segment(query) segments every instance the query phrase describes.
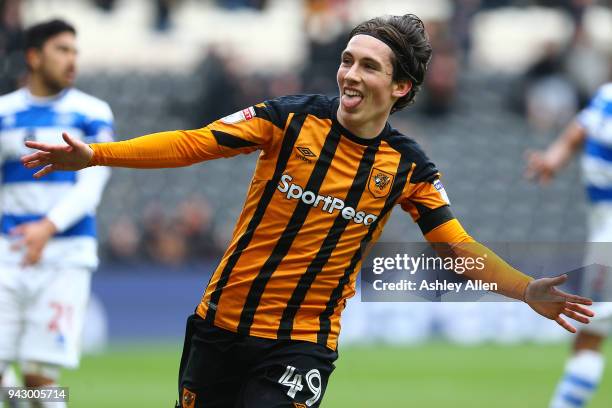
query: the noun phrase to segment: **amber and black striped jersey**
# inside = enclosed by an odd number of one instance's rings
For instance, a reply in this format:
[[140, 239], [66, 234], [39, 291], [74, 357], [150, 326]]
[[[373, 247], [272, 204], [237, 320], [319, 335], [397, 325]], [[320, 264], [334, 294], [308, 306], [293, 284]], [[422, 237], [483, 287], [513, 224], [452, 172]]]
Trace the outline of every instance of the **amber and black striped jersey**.
[[[410, 214], [430, 241], [445, 240], [452, 243], [470, 239], [453, 217], [436, 169], [415, 141], [399, 133], [388, 124], [378, 136], [372, 139], [359, 138], [343, 127], [336, 118], [339, 100], [318, 95], [282, 97], [242, 110], [198, 130], [166, 132], [117, 143], [92, 145], [94, 152], [92, 164], [147, 168], [181, 166], [215, 158], [261, 151], [242, 212], [238, 220], [229, 246], [210, 281], [197, 311], [200, 316], [216, 326], [246, 335], [277, 339], [305, 340], [336, 349], [340, 326], [340, 315], [348, 298], [354, 294], [356, 277], [362, 261], [362, 249], [377, 239], [396, 204]], [[523, 274], [500, 274], [509, 279], [514, 297], [521, 297], [528, 280]], [[453, 224], [455, 229], [442, 227]]]
[[400, 134], [389, 125], [375, 139], [361, 139], [342, 127], [336, 119], [338, 100], [320, 96], [295, 96], [276, 99], [244, 110], [207, 126], [224, 156], [262, 149], [242, 213], [239, 219], [230, 245], [212, 278], [197, 312], [212, 324], [241, 333], [270, 338], [308, 340], [335, 348], [340, 328], [340, 315], [347, 299], [355, 293], [355, 279], [361, 263], [361, 247], [377, 239], [394, 206], [398, 204], [411, 214], [425, 232], [451, 218], [446, 200], [433, 184], [439, 173], [414, 141]]

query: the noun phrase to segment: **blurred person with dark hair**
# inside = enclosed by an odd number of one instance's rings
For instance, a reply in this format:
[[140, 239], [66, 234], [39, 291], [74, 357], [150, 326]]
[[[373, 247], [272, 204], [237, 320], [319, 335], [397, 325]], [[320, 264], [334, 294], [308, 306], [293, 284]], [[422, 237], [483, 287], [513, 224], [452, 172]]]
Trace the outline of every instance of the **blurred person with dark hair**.
[[190, 123], [194, 126], [202, 126], [203, 123], [209, 123], [233, 111], [237, 105], [242, 91], [236, 73], [231, 70], [231, 62], [227, 56], [223, 55], [221, 46], [216, 46], [211, 48], [202, 61], [194, 70], [192, 75], [198, 78], [198, 82], [202, 84], [195, 106], [191, 109], [186, 108], [182, 110], [186, 115]]
[[23, 46], [23, 31], [21, 17], [21, 0], [0, 0], [0, 53], [7, 54], [16, 51], [20, 51]]
[[[89, 168], [79, 172], [61, 172], [39, 179], [32, 178], [33, 172], [20, 165], [19, 157], [29, 151], [23, 144], [25, 140], [61, 143], [60, 132], [69, 130], [75, 138], [86, 143], [112, 141], [113, 117], [109, 104], [73, 88], [76, 72], [76, 29], [62, 20], [51, 20], [34, 25], [25, 32], [25, 54], [28, 71], [27, 86], [0, 98], [0, 206], [2, 210], [0, 228], [0, 374], [8, 363], [20, 361], [26, 387], [55, 386], [59, 379], [61, 367], [75, 368], [79, 365], [81, 332], [90, 291], [91, 276], [98, 263], [95, 218], [95, 211], [111, 172], [106, 168]], [[61, 407], [65, 404], [35, 401], [36, 406]]]
[[188, 246], [184, 235], [181, 228], [173, 217], [165, 212], [163, 207], [160, 202], [155, 201], [146, 206], [142, 220], [142, 236], [141, 245], [143, 257], [146, 262], [156, 264], [160, 264], [166, 267], [176, 268], [182, 266], [186, 263], [188, 255]]
[[517, 107], [526, 114], [528, 121], [535, 129], [545, 132], [552, 131], [557, 132], [574, 116], [580, 106], [584, 106], [602, 82], [606, 81], [609, 63], [604, 54], [594, 47], [584, 26], [583, 18], [587, 8], [593, 4], [593, 0], [567, 0], [563, 1], [535, 1], [540, 5], [562, 9], [573, 19], [574, 29], [569, 43], [545, 42], [541, 48], [541, 55], [526, 71], [520, 84], [514, 89], [514, 99]]
[[479, 6], [483, 10], [490, 10], [498, 8], [509, 7], [517, 6], [517, 3], [524, 3], [524, 0], [480, 0], [481, 5]]
[[565, 58], [566, 50], [556, 43], [546, 43], [542, 48], [542, 56], [528, 68], [523, 77], [522, 94], [524, 109], [528, 121], [534, 128], [544, 132], [551, 130], [556, 131], [574, 115], [578, 108], [578, 93], [575, 85], [567, 74], [565, 68]]
[[179, 0], [155, 0], [154, 4], [155, 6], [155, 29], [159, 31], [168, 31], [171, 27], [171, 19], [172, 13], [174, 9], [178, 5]]
[[141, 241], [141, 234], [135, 223], [130, 217], [124, 216], [119, 216], [109, 227], [107, 240], [104, 247], [103, 255], [103, 260], [111, 263], [128, 264], [132, 264], [141, 261], [140, 245]]
[[144, 209], [141, 221], [142, 236], [141, 243], [141, 250], [145, 260], [151, 262], [155, 262], [156, 255], [155, 254], [158, 237], [162, 235], [169, 224], [168, 216], [165, 213], [161, 203], [157, 201], [154, 201], [147, 204], [147, 205]]
[[538, 6], [562, 9], [567, 12], [572, 19], [574, 23], [578, 26], [582, 24], [583, 17], [586, 9], [594, 4], [596, 0], [534, 0], [533, 3]]
[[267, 0], [216, 0], [217, 5], [221, 7], [226, 9], [233, 10], [243, 8], [249, 8], [254, 9], [258, 11], [262, 11], [266, 6], [268, 2]]
[[114, 0], [93, 0], [94, 5], [101, 10], [102, 10], [106, 12], [110, 12], [114, 9], [116, 1]]
[[231, 243], [211, 279], [195, 314], [189, 317], [179, 376], [180, 407], [319, 407], [337, 356], [340, 316], [348, 298], [353, 296], [365, 246], [376, 241], [396, 204], [412, 216], [427, 240], [462, 254], [459, 243], [470, 243], [487, 261], [486, 271], [465, 271], [466, 277], [496, 283], [498, 293], [527, 302], [534, 310], [570, 331], [575, 330], [562, 315], [588, 323], [590, 300], [561, 292], [555, 287], [565, 281], [566, 276], [534, 280], [511, 267], [485, 247], [473, 241], [452, 213], [438, 171], [415, 141], [396, 131], [388, 122], [389, 116], [411, 104], [422, 84], [432, 52], [422, 21], [414, 15], [376, 17], [353, 28], [336, 73], [339, 97], [316, 95], [285, 96], [252, 106], [196, 130], [163, 132], [121, 142], [86, 145], [64, 133], [64, 139], [71, 147], [26, 141], [27, 146], [42, 150], [22, 158], [27, 169], [43, 166], [36, 178], [61, 170], [101, 166], [148, 168], [185, 166], [211, 159], [261, 151], [243, 210], [238, 220]]
[[433, 57], [424, 89], [425, 95], [424, 109], [425, 113], [431, 116], [441, 116], [449, 113], [453, 109], [458, 82], [459, 63], [456, 55], [456, 51], [451, 43], [440, 44], [439, 51]]
[[188, 247], [187, 238], [178, 225], [173, 223], [166, 226], [161, 234], [154, 236], [152, 241], [149, 244], [151, 260], [156, 263], [167, 267], [176, 268], [184, 266], [188, 259]]
[[[548, 184], [574, 156], [582, 151], [582, 169], [590, 207], [588, 217], [589, 234], [588, 241], [592, 243], [612, 243], [612, 83], [608, 83], [600, 88], [589, 105], [577, 116], [545, 151], [528, 151], [527, 176], [544, 184]], [[596, 391], [603, 376], [604, 362], [602, 347], [604, 341], [612, 329], [612, 303], [609, 298], [612, 294], [612, 253], [608, 245], [590, 245], [584, 265], [598, 264], [599, 268], [596, 274], [584, 272], [582, 285], [587, 294], [600, 302], [595, 303], [593, 307], [597, 314], [590, 325], [581, 327], [574, 341], [573, 353], [566, 363], [564, 375], [558, 384], [550, 408], [578, 408], [586, 406]]]
[[424, 85], [424, 92], [423, 109], [425, 113], [431, 116], [441, 116], [450, 112], [454, 104], [458, 80], [459, 64], [456, 46], [451, 32], [449, 23], [445, 21], [431, 21], [426, 23], [427, 29], [432, 46], [434, 50]]
[[575, 21], [575, 28], [570, 43], [569, 47], [564, 57], [565, 70], [575, 85], [578, 92], [580, 107], [586, 106], [589, 103], [591, 98], [597, 91], [602, 83], [608, 82], [610, 70], [612, 66], [610, 60], [611, 54], [600, 48], [595, 45], [592, 35], [584, 23], [584, 15], [587, 8], [593, 2], [590, 0], [576, 0], [571, 2], [581, 4], [582, 8], [578, 8], [577, 12], [573, 14]]
[[188, 260], [192, 261], [211, 260], [217, 258], [224, 253], [219, 246], [214, 229], [214, 215], [213, 210], [208, 201], [203, 196], [194, 196], [180, 203], [178, 207], [177, 221], [177, 225], [186, 242], [188, 250]]
[[450, 27], [452, 31], [453, 38], [455, 38], [462, 55], [462, 59], [466, 60], [472, 47], [472, 27], [473, 19], [481, 7], [481, 0], [455, 0], [450, 23]]
[[23, 56], [23, 48], [24, 34], [21, 19], [21, 0], [0, 0], [0, 95], [14, 90], [18, 87], [26, 69]]
[[[169, 30], [171, 27], [171, 18], [173, 10], [177, 5], [180, 0], [155, 0], [151, 3], [154, 9], [154, 21], [153, 26], [156, 30], [161, 32]], [[112, 12], [116, 6], [116, 0], [93, 0], [93, 4], [99, 9], [108, 13]]]
[[327, 94], [333, 92], [337, 85], [332, 73], [337, 69], [337, 57], [345, 49], [346, 39], [351, 28], [349, 24], [349, 0], [309, 0], [305, 3], [304, 18], [304, 25], [307, 41], [307, 51], [308, 57], [302, 71], [302, 81], [307, 92]]

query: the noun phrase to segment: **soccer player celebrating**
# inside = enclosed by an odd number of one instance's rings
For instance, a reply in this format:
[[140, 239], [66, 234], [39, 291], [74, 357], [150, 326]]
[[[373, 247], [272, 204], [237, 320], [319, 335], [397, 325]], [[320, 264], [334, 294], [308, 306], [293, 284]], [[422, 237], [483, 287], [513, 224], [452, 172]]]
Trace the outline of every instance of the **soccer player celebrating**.
[[[473, 241], [453, 216], [436, 168], [413, 140], [399, 133], [387, 123], [390, 114], [410, 105], [422, 83], [432, 51], [421, 20], [411, 14], [371, 19], [355, 27], [341, 56], [337, 75], [340, 97], [315, 95], [282, 97], [252, 106], [196, 130], [164, 132], [120, 142], [88, 145], [64, 133], [65, 146], [29, 141], [27, 146], [41, 150], [22, 158], [27, 169], [45, 166], [35, 174], [38, 178], [60, 170], [73, 170], [102, 165], [147, 168], [186, 166], [197, 162], [261, 150], [245, 204], [229, 246], [212, 277], [195, 313], [188, 321], [179, 379], [181, 407], [319, 407], [335, 361], [341, 314], [347, 299], [355, 293], [355, 281], [362, 259], [362, 248], [376, 240], [396, 203], [411, 215], [429, 241], [455, 244]], [[497, 258], [494, 266], [476, 278], [498, 283], [499, 293], [525, 301], [540, 314], [555, 320], [568, 330], [575, 330], [561, 315], [588, 322], [590, 300], [560, 292], [555, 286], [566, 278], [532, 280]]]
[[[583, 151], [582, 168], [590, 207], [588, 220], [589, 232], [588, 241], [594, 243], [608, 243], [612, 241], [612, 82], [601, 87], [591, 102], [561, 134], [553, 144], [544, 152], [535, 151], [528, 153], [527, 176], [546, 184], [564, 167], [577, 152]], [[612, 304], [607, 297], [612, 296], [612, 274], [609, 269], [612, 264], [612, 253], [608, 247], [601, 244], [594, 244], [589, 249], [585, 264], [598, 263], [601, 268], [597, 274], [587, 273], [583, 275], [583, 287], [594, 299], [608, 300], [608, 302], [597, 302], [592, 308], [597, 312], [597, 316], [590, 325], [581, 327], [574, 341], [573, 354], [567, 362], [564, 375], [558, 385], [550, 405], [551, 408], [577, 408], [586, 406], [597, 389], [603, 375], [604, 359], [601, 350], [603, 342], [612, 328]]]
[[[73, 88], [76, 69], [76, 30], [64, 21], [54, 20], [32, 26], [26, 33], [26, 60], [29, 71], [27, 86], [0, 98], [0, 206], [1, 210], [0, 253], [0, 375], [10, 362], [24, 362], [21, 369], [26, 387], [43, 387], [57, 384], [61, 367], [77, 367], [79, 360], [79, 345], [90, 288], [91, 273], [98, 263], [94, 213], [110, 173], [109, 168], [91, 167], [77, 173], [71, 171], [56, 172], [41, 178], [33, 178], [34, 171], [22, 167], [19, 158], [30, 151], [24, 145], [24, 140], [54, 143], [61, 142], [61, 131], [70, 131], [74, 138], [88, 143], [112, 140], [112, 114], [108, 104]], [[64, 406], [54, 402], [54, 407]]]

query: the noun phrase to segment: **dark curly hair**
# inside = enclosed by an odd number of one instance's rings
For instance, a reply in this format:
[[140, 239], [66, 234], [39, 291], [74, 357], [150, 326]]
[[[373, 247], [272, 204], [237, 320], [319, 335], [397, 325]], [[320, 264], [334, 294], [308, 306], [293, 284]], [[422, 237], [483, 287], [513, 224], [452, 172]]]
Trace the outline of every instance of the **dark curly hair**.
[[76, 30], [72, 25], [63, 20], [55, 19], [54, 20], [46, 21], [32, 26], [27, 29], [25, 33], [25, 49], [33, 48], [42, 49], [47, 40], [57, 35], [65, 32], [69, 32], [76, 35]]
[[425, 75], [432, 53], [432, 49], [426, 34], [423, 22], [416, 15], [410, 14], [400, 16], [387, 16], [377, 17], [359, 24], [351, 32], [349, 38], [362, 34], [372, 36], [380, 40], [389, 46], [393, 52], [392, 62], [393, 66], [393, 82], [409, 81], [413, 84], [411, 90], [404, 96], [398, 99], [392, 108], [391, 113], [397, 112], [413, 102], [424, 80]]

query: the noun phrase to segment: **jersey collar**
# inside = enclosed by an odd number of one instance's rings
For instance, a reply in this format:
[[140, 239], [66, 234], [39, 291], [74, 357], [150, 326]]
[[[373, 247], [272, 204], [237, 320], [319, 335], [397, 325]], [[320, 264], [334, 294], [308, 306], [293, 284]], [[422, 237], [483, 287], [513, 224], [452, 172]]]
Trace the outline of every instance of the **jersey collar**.
[[34, 105], [42, 106], [49, 105], [60, 100], [69, 92], [71, 88], [67, 88], [63, 90], [57, 94], [45, 97], [41, 97], [33, 95], [27, 87], [24, 87], [24, 93], [29, 104]]

